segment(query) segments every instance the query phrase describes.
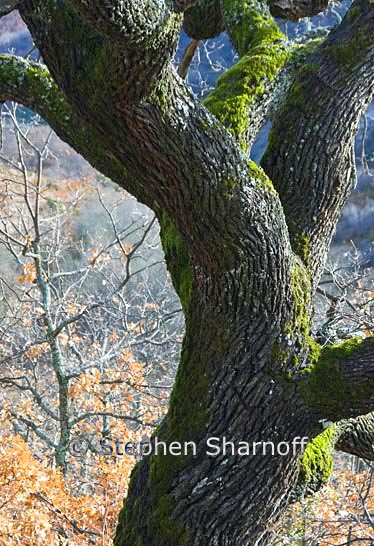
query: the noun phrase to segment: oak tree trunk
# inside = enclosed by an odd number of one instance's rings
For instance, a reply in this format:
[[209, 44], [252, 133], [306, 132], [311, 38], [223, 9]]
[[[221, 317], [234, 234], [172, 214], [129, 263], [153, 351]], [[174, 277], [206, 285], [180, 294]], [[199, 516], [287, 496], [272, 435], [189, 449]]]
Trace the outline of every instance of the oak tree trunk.
[[[271, 15], [294, 19], [322, 11], [327, 2], [234, 0], [110, 0], [24, 0], [0, 3], [0, 16], [16, 4], [42, 55], [47, 68], [8, 55], [0, 56], [0, 100], [15, 100], [39, 112], [61, 136], [98, 169], [157, 212], [168, 269], [185, 311], [186, 331], [181, 358], [167, 416], [155, 434], [163, 442], [196, 442], [197, 454], [148, 456], [135, 467], [115, 538], [115, 546], [190, 546], [263, 545], [271, 543], [272, 533], [302, 476], [316, 486], [322, 481], [324, 459], [300, 462], [300, 450], [283, 455], [258, 452], [254, 455], [206, 455], [207, 439], [214, 437], [234, 442], [292, 442], [295, 437], [315, 438], [321, 431], [321, 420], [346, 421], [339, 434], [326, 438], [327, 451], [335, 440], [341, 449], [368, 456], [367, 437], [361, 442], [352, 439], [359, 429], [361, 438], [372, 433], [371, 418], [353, 419], [374, 409], [374, 347], [372, 341], [351, 340], [341, 346], [322, 348], [311, 337], [314, 295], [338, 217], [354, 181], [353, 142], [360, 118], [372, 98], [374, 85], [374, 9], [372, 0], [356, 0], [341, 24], [322, 42], [295, 49], [278, 28]], [[240, 56], [240, 61], [220, 78], [216, 88], [203, 105], [194, 98], [174, 69], [172, 60], [182, 23], [195, 41], [216, 35], [225, 28]], [[270, 117], [274, 125], [262, 169], [249, 161], [250, 146], [259, 128]]]

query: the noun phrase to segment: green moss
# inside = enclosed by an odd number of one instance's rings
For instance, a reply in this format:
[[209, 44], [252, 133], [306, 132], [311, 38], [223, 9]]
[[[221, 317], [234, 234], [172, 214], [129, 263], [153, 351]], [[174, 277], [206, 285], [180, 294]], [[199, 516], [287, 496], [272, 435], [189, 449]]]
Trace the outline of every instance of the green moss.
[[297, 260], [292, 271], [289, 285], [291, 293], [290, 301], [292, 305], [289, 319], [284, 326], [280, 335], [272, 346], [269, 363], [269, 374], [282, 385], [284, 399], [291, 399], [295, 391], [295, 383], [306, 368], [314, 365], [318, 360], [322, 348], [313, 338], [310, 333], [311, 317], [312, 312], [310, 295], [311, 290], [309, 273], [303, 264]]
[[308, 277], [304, 269], [300, 264], [296, 263], [291, 274], [290, 282], [290, 286], [292, 306], [291, 318], [285, 326], [282, 332], [283, 337], [287, 340], [287, 344], [292, 347], [291, 352], [295, 345], [298, 341], [301, 347], [309, 334], [310, 324], [310, 311], [309, 307], [310, 295], [310, 286]]
[[360, 16], [361, 12], [361, 11], [359, 6], [355, 6], [350, 9], [348, 13], [348, 16], [351, 21], [355, 20], [356, 18]]
[[238, 181], [235, 179], [229, 178], [224, 180], [224, 184], [228, 191], [227, 190], [226, 195], [228, 198], [232, 198], [232, 192], [238, 185]]
[[334, 428], [332, 425], [311, 441], [307, 446], [300, 462], [300, 469], [297, 487], [297, 494], [300, 495], [300, 493], [306, 494], [318, 491], [321, 487], [327, 483], [331, 475], [333, 468], [333, 462], [331, 454], [334, 441]]
[[325, 48], [325, 51], [332, 56], [339, 65], [348, 67], [355, 63], [360, 59], [363, 54], [365, 54], [370, 39], [366, 36], [364, 32], [360, 31], [355, 34], [354, 38], [351, 42], [331, 45]]
[[238, 63], [228, 70], [219, 78], [215, 91], [209, 95], [204, 103], [208, 108], [242, 144], [243, 148], [246, 148], [246, 131], [248, 124], [249, 110], [254, 101], [263, 95], [267, 88], [269, 82], [273, 80], [289, 58], [290, 50], [283, 35], [269, 15], [263, 15], [258, 3], [251, 1], [245, 3], [234, 0], [225, 0], [224, 4], [230, 37], [241, 57]]
[[292, 247], [296, 255], [299, 256], [305, 265], [305, 266], [309, 267], [310, 263], [310, 239], [308, 235], [304, 232], [299, 230], [301, 229], [293, 223], [288, 221], [288, 228]]
[[192, 266], [185, 246], [178, 230], [165, 212], [159, 214], [160, 230], [160, 235], [162, 244], [169, 270], [171, 274], [173, 285], [180, 299], [185, 314], [188, 309], [190, 299], [192, 282]]
[[331, 346], [327, 346], [320, 350], [318, 357], [304, 372], [305, 377], [302, 387], [303, 394], [305, 402], [310, 406], [316, 408], [320, 408], [327, 415], [330, 408], [338, 416], [340, 412], [343, 416], [346, 409], [355, 399], [359, 400], [364, 399], [371, 394], [373, 387], [373, 381], [369, 380], [364, 384], [356, 385], [349, 382], [344, 378], [339, 367], [339, 362], [345, 361], [355, 354], [361, 352], [363, 345], [363, 340], [359, 338], [352, 338], [340, 344]]
[[273, 20], [266, 6], [257, 0], [247, 0], [245, 3], [241, 0], [223, 0], [223, 7], [227, 30], [230, 38], [240, 57], [246, 54], [251, 47], [267, 43], [273, 43], [275, 39], [284, 40], [284, 36]]
[[150, 522], [150, 526], [151, 536], [153, 536], [156, 544], [166, 544], [182, 546], [186, 545], [188, 542], [188, 532], [183, 526], [176, 521], [171, 519], [170, 516], [173, 510], [174, 504], [174, 498], [170, 495], [163, 495], [158, 499], [157, 508], [153, 511]]
[[298, 256], [302, 259], [304, 264], [308, 266], [310, 259], [310, 241], [309, 237], [304, 233], [306, 232], [301, 232], [293, 231], [289, 228], [290, 233], [290, 237], [293, 249]]
[[[310, 296], [311, 292], [310, 277], [308, 272], [304, 265], [299, 261], [295, 261], [290, 280], [290, 286], [292, 306], [291, 318], [285, 326], [282, 332], [282, 338], [286, 339], [286, 344], [282, 350], [293, 354], [294, 362], [298, 362], [297, 355], [297, 351], [304, 351], [307, 345], [309, 349], [308, 354], [308, 360], [315, 360], [318, 356], [320, 347], [313, 339], [310, 335], [311, 311], [311, 307]], [[288, 345], [291, 348], [287, 349]], [[296, 349], [296, 354], [293, 353]]]
[[294, 110], [292, 111], [299, 110], [297, 111], [303, 110], [306, 104], [305, 93], [310, 87], [310, 79], [314, 77], [318, 73], [319, 65], [315, 64], [305, 64], [298, 70], [297, 75], [286, 97], [286, 99], [283, 105], [283, 111]]
[[271, 193], [278, 197], [278, 194], [273, 185], [270, 179], [266, 174], [264, 170], [254, 162], [250, 160], [249, 165], [249, 171], [251, 176], [255, 179], [258, 186], [263, 190]]
[[[248, 178], [254, 181], [259, 189], [267, 193], [270, 193], [279, 198], [278, 194], [269, 178], [261, 167], [257, 165], [254, 161], [250, 160], [248, 163], [248, 167], [247, 174]], [[238, 187], [243, 184], [243, 179], [240, 180], [232, 178], [228, 178], [223, 181], [223, 183], [226, 189], [225, 195], [227, 199], [232, 199], [234, 191]]]

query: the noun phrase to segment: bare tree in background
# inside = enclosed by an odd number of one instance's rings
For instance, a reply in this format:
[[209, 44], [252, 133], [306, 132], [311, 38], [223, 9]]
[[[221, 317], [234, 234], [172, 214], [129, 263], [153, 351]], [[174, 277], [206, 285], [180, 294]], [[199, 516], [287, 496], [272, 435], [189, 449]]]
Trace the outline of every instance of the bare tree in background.
[[[107, 189], [104, 197], [102, 186], [80, 180], [55, 181], [45, 176], [42, 166], [51, 154], [50, 144], [53, 134], [49, 129], [44, 140], [35, 145], [31, 128], [22, 126], [17, 118], [17, 108], [13, 105], [6, 108], [7, 132], [12, 130], [17, 149], [16, 157], [2, 156], [0, 239], [3, 273], [0, 278], [1, 307], [0, 336], [1, 353], [0, 396], [17, 433], [21, 433], [39, 455], [46, 451], [54, 455], [57, 466], [67, 473], [69, 462], [68, 448], [73, 434], [81, 433], [95, 452], [99, 438], [130, 429], [140, 434], [150, 433], [164, 411], [173, 374], [170, 357], [178, 353], [181, 324], [179, 305], [165, 283], [165, 273], [157, 257], [155, 220], [129, 206], [129, 196]], [[91, 206], [86, 212], [96, 219], [92, 226], [82, 223], [87, 200]], [[97, 198], [96, 209], [92, 199]]]
[[[186, 318], [186, 330], [179, 368], [167, 415], [157, 432], [160, 440], [197, 443], [197, 457], [147, 457], [135, 468], [115, 539], [116, 546], [267, 545], [296, 485], [299, 469], [308, 474], [298, 454], [207, 458], [205, 449], [207, 438], [227, 436], [233, 441], [289, 441], [296, 436], [319, 437], [322, 422], [352, 419], [344, 434], [345, 449], [366, 454], [373, 432], [361, 416], [374, 409], [374, 365], [372, 336], [365, 340], [348, 340], [338, 346], [322, 347], [313, 336], [312, 324], [315, 295], [340, 213], [355, 182], [354, 139], [361, 117], [372, 99], [374, 80], [373, 0], [355, 0], [342, 21], [321, 40], [301, 48], [290, 41], [274, 21], [275, 16], [295, 21], [325, 10], [329, 1], [278, 0], [260, 1], [219, 0], [83, 1], [22, 0], [0, 3], [2, 16], [17, 6], [47, 66], [6, 55], [0, 58], [0, 100], [14, 100], [32, 108], [95, 167], [151, 208], [158, 217], [166, 260]], [[222, 75], [203, 105], [175, 72], [172, 61], [182, 24], [195, 41], [227, 32], [240, 60]], [[250, 161], [250, 149], [261, 127], [271, 118], [273, 128], [261, 169]]]

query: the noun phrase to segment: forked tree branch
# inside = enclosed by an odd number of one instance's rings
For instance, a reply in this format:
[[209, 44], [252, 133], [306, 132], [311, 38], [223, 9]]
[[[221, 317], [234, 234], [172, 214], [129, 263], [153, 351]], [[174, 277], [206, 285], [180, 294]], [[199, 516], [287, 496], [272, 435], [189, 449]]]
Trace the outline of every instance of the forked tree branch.
[[309, 268], [315, 285], [318, 281], [342, 207], [355, 182], [354, 151], [354, 139], [361, 116], [372, 98], [374, 86], [374, 6], [370, 0], [356, 0], [340, 25], [332, 31], [323, 44], [303, 64], [281, 108], [274, 118], [269, 146], [263, 161], [263, 165], [279, 193], [285, 212], [293, 248]]

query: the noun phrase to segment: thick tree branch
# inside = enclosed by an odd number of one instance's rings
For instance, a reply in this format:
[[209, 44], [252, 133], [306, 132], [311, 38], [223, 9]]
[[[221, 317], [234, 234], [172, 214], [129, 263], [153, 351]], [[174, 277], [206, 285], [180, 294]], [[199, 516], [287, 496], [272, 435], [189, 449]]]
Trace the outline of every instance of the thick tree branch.
[[328, 346], [322, 349], [314, 365], [303, 374], [302, 381], [303, 396], [307, 404], [311, 409], [316, 419], [326, 419], [334, 422], [365, 414], [374, 407], [374, 338], [368, 338], [363, 341], [359, 339], [352, 339], [342, 344], [334, 346]]
[[176, 9], [186, 9], [195, 2], [191, 0], [173, 2], [169, 0], [113, 0], [105, 2], [101, 0], [68, 0], [73, 9], [100, 33], [125, 45], [145, 43], [152, 41], [163, 34], [167, 26], [174, 26], [170, 19], [175, 18]]
[[358, 456], [358, 457], [373, 461], [374, 461], [374, 413], [369, 413], [369, 414], [346, 420], [340, 422], [335, 425], [335, 449]]
[[183, 27], [188, 36], [189, 36], [195, 40], [203, 40], [212, 38], [218, 36], [225, 28], [225, 23], [222, 10], [222, 5], [221, 0], [198, 0], [195, 5], [185, 12], [184, 17]]
[[293, 500], [298, 500], [306, 495], [313, 494], [327, 484], [331, 475], [333, 468], [333, 462], [332, 451], [336, 450], [351, 454], [364, 459], [374, 461], [374, 414], [370, 413], [353, 418], [340, 421], [330, 426], [309, 443], [301, 460], [300, 471], [297, 485], [293, 495]]
[[[139, 75], [140, 65], [137, 58], [136, 68], [130, 62], [131, 73], [120, 69], [115, 73], [117, 55], [123, 54], [119, 50], [115, 50], [115, 60], [107, 71], [103, 81], [102, 62], [107, 66], [108, 44], [101, 41], [81, 25], [78, 17], [67, 14], [60, 4], [48, 4], [48, 10], [32, 0], [27, 0], [27, 6], [22, 7], [22, 13], [54, 78], [64, 91], [80, 122], [95, 142], [91, 156], [98, 150], [127, 170], [121, 181], [118, 175], [113, 178], [139, 199], [158, 211], [165, 211], [183, 238], [189, 253], [204, 270], [213, 271], [234, 268], [248, 251], [254, 239], [272, 247], [280, 244], [275, 232], [284, 233], [283, 215], [272, 213], [279, 205], [277, 196], [265, 182], [266, 177], [252, 166], [227, 132], [190, 93], [171, 67], [165, 70], [161, 79], [153, 81], [154, 89], [149, 89], [152, 72]], [[239, 237], [235, 219], [242, 218], [245, 209], [246, 224], [243, 228], [243, 236]], [[264, 238], [253, 237], [261, 225], [268, 233]], [[143, 90], [136, 101], [134, 95], [139, 88]], [[58, 43], [53, 39], [57, 35], [65, 36]], [[278, 256], [287, 254], [287, 243]], [[143, 92], [149, 93], [139, 103], [140, 97]], [[72, 39], [66, 29], [72, 27]], [[227, 219], [233, 219], [232, 227], [227, 223]], [[275, 220], [277, 228], [271, 225]]]
[[302, 18], [316, 15], [325, 10], [328, 5], [329, 0], [269, 0], [270, 9], [273, 16], [286, 19], [293, 21], [297, 21]]
[[315, 285], [318, 280], [341, 209], [355, 181], [355, 173], [353, 152], [354, 138], [361, 117], [372, 97], [374, 84], [374, 8], [370, 0], [356, 0], [339, 27], [332, 31], [326, 41], [307, 60], [300, 70], [296, 80], [289, 92], [285, 102], [275, 117], [269, 145], [262, 164], [279, 192], [285, 212], [293, 248], [310, 268]]
[[[99, 16], [92, 8], [91, 2], [76, 2], [82, 11], [75, 11], [68, 2], [47, 2], [43, 0], [23, 0], [20, 11], [55, 81], [59, 83], [62, 89], [69, 88], [80, 100], [79, 109], [96, 106], [97, 115], [104, 117], [103, 104], [110, 109], [120, 100], [129, 103], [137, 103], [152, 91], [163, 75], [175, 52], [181, 24], [181, 15], [175, 14], [165, 7], [164, 3], [155, 1], [155, 6], [161, 4], [167, 15], [157, 19], [157, 28], [153, 29], [152, 16], [142, 12], [136, 2], [123, 2], [123, 9], [119, 7], [111, 21], [108, 15]], [[100, 5], [102, 11], [112, 10], [108, 2], [92, 2]], [[116, 26], [116, 20], [124, 35], [111, 33], [112, 25]], [[123, 26], [122, 15], [129, 23], [128, 27]], [[150, 20], [150, 29], [143, 28], [141, 20], [146, 26]], [[69, 69], [74, 66], [74, 76]], [[107, 21], [109, 28], [104, 27]], [[59, 40], [54, 39], [58, 34]]]
[[[245, 3], [238, 0], [223, 0], [223, 12], [229, 36], [241, 58], [239, 62], [223, 74], [218, 80], [216, 90], [210, 94], [205, 103], [211, 112], [215, 114], [240, 142], [245, 149], [253, 141], [265, 118], [267, 109], [273, 98], [271, 86], [273, 81], [290, 56], [291, 50], [284, 35], [278, 28], [264, 5], [255, 0]], [[266, 96], [267, 105], [262, 99]]]
[[[100, 143], [101, 134], [94, 127], [84, 124], [77, 113], [67, 100], [49, 73], [46, 67], [13, 55], [0, 55], [0, 101], [14, 101], [24, 105], [34, 111], [47, 121], [60, 137], [80, 153], [96, 168], [113, 180], [123, 185], [127, 175], [126, 170]], [[147, 204], [150, 204], [147, 192], [142, 195], [138, 194], [138, 198]]]

